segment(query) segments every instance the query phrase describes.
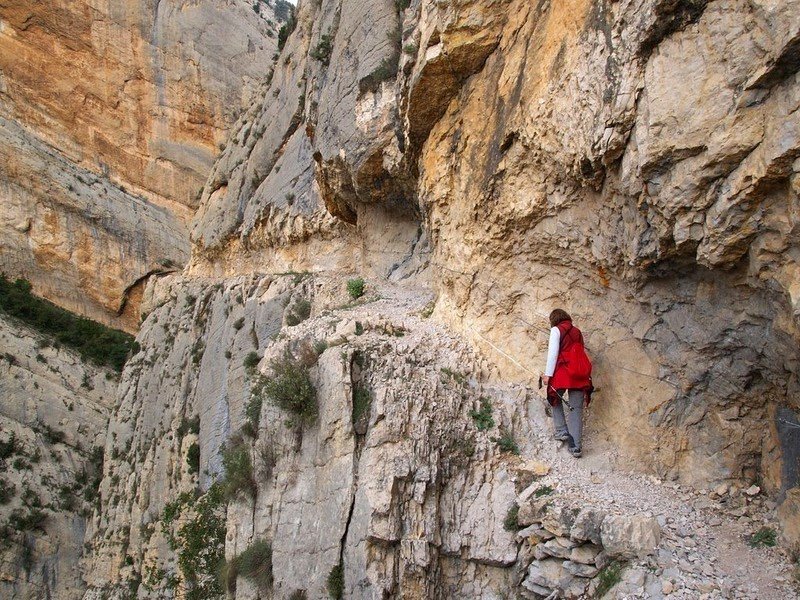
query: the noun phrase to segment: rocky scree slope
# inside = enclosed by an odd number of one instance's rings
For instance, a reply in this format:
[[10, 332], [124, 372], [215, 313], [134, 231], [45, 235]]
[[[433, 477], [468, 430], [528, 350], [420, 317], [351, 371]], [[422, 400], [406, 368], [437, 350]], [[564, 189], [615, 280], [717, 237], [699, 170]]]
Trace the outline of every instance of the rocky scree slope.
[[339, 0], [299, 4], [296, 27], [268, 79], [267, 93], [244, 113], [206, 183], [194, 225], [190, 276], [231, 276], [264, 271], [357, 269], [366, 274], [428, 283], [439, 296], [435, 316], [463, 332], [498, 365], [500, 378], [532, 384], [546, 341], [546, 313], [558, 304], [568, 307], [584, 330], [597, 368], [599, 449], [619, 449], [619, 462], [700, 487], [758, 480], [781, 501], [797, 484], [798, 313], [797, 306], [798, 94], [799, 8], [796, 2], [691, 1], [564, 2], [489, 1], [369, 3]]
[[[583, 597], [611, 592], [609, 597], [690, 598], [782, 598], [792, 593], [790, 568], [782, 554], [749, 548], [744, 541], [761, 523], [775, 528], [775, 506], [739, 493], [724, 502], [753, 522], [735, 521], [715, 500], [693, 497], [689, 490], [641, 476], [609, 472], [607, 458], [596, 453], [580, 464], [555, 448], [541, 400], [525, 387], [491, 383], [491, 363], [430, 318], [431, 297], [423, 291], [402, 286], [371, 286], [360, 302], [349, 299], [342, 279], [296, 274], [235, 277], [223, 284], [169, 275], [149, 285], [139, 353], [131, 359], [120, 383], [121, 405], [109, 424], [100, 505], [87, 536], [91, 549], [84, 570], [91, 586], [85, 598], [233, 597], [238, 598], [500, 598]], [[282, 376], [275, 367], [288, 359], [293, 368], [307, 371], [315, 401], [303, 416], [275, 405], [268, 385]], [[227, 559], [221, 582], [216, 560]], [[736, 566], [723, 553], [736, 551]]]
[[208, 2], [128, 0], [124, 2], [4, 2], [0, 7], [0, 195], [3, 208], [0, 220], [0, 269], [31, 280], [36, 292], [76, 312], [132, 332], [138, 325], [138, 306], [145, 279], [154, 272], [175, 270], [186, 262], [189, 253], [187, 224], [197, 206], [198, 193], [234, 119], [255, 94], [266, 66], [274, 60], [279, 29], [292, 8], [281, 0], [215, 0]]

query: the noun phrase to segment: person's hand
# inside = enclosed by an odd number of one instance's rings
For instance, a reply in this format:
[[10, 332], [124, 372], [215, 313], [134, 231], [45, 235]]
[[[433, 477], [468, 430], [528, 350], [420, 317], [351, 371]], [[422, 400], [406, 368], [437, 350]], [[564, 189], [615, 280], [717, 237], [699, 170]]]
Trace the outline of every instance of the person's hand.
[[549, 385], [550, 377], [545, 375], [542, 376], [542, 381], [545, 386]]

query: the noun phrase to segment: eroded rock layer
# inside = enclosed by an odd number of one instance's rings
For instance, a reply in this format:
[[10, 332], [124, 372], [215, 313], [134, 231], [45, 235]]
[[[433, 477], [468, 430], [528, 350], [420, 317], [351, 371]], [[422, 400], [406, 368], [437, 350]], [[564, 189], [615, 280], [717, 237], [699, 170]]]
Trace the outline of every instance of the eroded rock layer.
[[68, 308], [131, 331], [138, 325], [136, 306], [141, 295], [140, 282], [152, 272], [169, 270], [184, 264], [189, 256], [186, 224], [196, 208], [199, 191], [231, 123], [255, 93], [276, 50], [278, 28], [288, 15], [287, 7], [273, 2], [215, 1], [202, 3], [166, 0], [162, 2], [7, 2], [0, 5], [0, 195], [3, 209], [0, 269], [29, 278], [37, 292]]
[[559, 304], [571, 310], [587, 333], [601, 399], [597, 408], [605, 441], [641, 466], [694, 484], [764, 474], [768, 488], [781, 494], [798, 482], [790, 447], [783, 442], [798, 410], [797, 298], [798, 86], [798, 7], [795, 3], [693, 2], [550, 3], [472, 0], [445, 5], [377, 3], [364, 20], [353, 21], [360, 4], [348, 1], [301, 5], [297, 27], [278, 62], [264, 103], [254, 105], [237, 126], [239, 131], [212, 171], [194, 227], [195, 253], [189, 273], [223, 275], [274, 268], [358, 268], [361, 272], [402, 279], [428, 266], [425, 276], [442, 295], [435, 314], [463, 331], [497, 362], [503, 377], [533, 383], [546, 340], [548, 311]]

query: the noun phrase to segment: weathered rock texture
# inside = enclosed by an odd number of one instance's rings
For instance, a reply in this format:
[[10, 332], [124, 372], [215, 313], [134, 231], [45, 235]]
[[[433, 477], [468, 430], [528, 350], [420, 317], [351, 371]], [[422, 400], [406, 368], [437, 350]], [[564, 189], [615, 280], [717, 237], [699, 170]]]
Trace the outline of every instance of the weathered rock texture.
[[239, 110], [249, 103], [273, 59], [280, 25], [276, 12], [286, 19], [286, 7], [276, 11], [272, 2], [242, 0], [131, 2], [4, 2], [0, 4], [0, 197], [3, 206], [0, 269], [29, 278], [37, 292], [64, 306], [110, 324], [135, 330], [142, 280], [153, 272], [173, 269], [189, 258], [186, 225], [197, 205], [198, 194], [214, 158]]
[[[93, 560], [85, 570], [92, 590], [87, 598], [118, 597], [141, 577], [140, 597], [170, 597], [187, 589], [164, 538], [165, 506], [182, 492], [207, 488], [220, 471], [220, 448], [246, 424], [245, 411], [259, 369], [269, 376], [269, 363], [289, 352], [310, 367], [319, 406], [318, 418], [299, 429], [285, 425], [289, 415], [265, 401], [255, 439], [248, 442], [254, 466], [255, 501], [241, 497], [228, 506], [226, 550], [229, 560], [258, 538], [271, 540], [275, 597], [286, 597], [301, 588], [312, 598], [324, 598], [329, 571], [343, 561], [346, 597], [495, 597], [510, 586], [517, 552], [513, 533], [501, 526], [516, 494], [511, 474], [518, 458], [502, 454], [494, 441], [500, 425], [516, 434], [524, 449], [530, 432], [524, 400], [494, 394], [496, 425], [478, 434], [470, 416], [481, 393], [491, 394], [477, 379], [486, 366], [456, 339], [407, 311], [424, 307], [424, 298], [369, 300], [363, 309], [326, 311], [347, 300], [343, 281], [291, 276], [235, 278], [223, 285], [169, 278], [158, 281], [146, 303], [152, 308], [139, 335], [143, 350], [130, 361], [120, 385], [121, 408], [110, 424], [106, 455], [119, 455], [106, 461], [101, 507], [88, 538], [93, 540]], [[312, 300], [315, 318], [290, 328], [286, 321], [294, 305], [302, 299]], [[371, 399], [360, 418], [353, 418], [356, 389], [365, 390]], [[186, 459], [189, 446], [199, 441], [199, 473], [192, 473]], [[237, 597], [255, 598], [255, 590], [240, 576]], [[243, 362], [252, 351], [262, 357], [258, 370], [248, 371]], [[197, 434], [187, 433], [184, 423], [199, 417]]]
[[115, 400], [116, 374], [83, 363], [77, 354], [52, 347], [47, 339], [13, 321], [0, 316], [0, 398], [0, 441], [5, 449], [0, 464], [0, 525], [2, 536], [0, 543], [0, 594], [3, 598], [68, 600], [82, 598], [85, 588], [79, 561], [84, 552], [84, 536], [87, 521], [97, 501], [107, 420]]
[[493, 358], [501, 376], [533, 383], [547, 336], [546, 314], [558, 304], [574, 312], [596, 364], [597, 412], [602, 439], [637, 465], [697, 485], [766, 474], [768, 489], [781, 493], [796, 483], [796, 466], [779, 430], [781, 410], [793, 420], [798, 408], [797, 200], [800, 147], [797, 70], [798, 3], [692, 2], [586, 2], [464, 1], [445, 5], [414, 1], [407, 10], [389, 1], [373, 4], [363, 21], [358, 1], [301, 4], [298, 25], [278, 62], [262, 106], [253, 105], [211, 173], [194, 226], [195, 251], [190, 274], [221, 275], [292, 268], [322, 270], [358, 266], [363, 273], [402, 278], [428, 266], [425, 276], [441, 294], [435, 315], [461, 330]]
[[[800, 188], [800, 2], [631, 0], [618, 2], [501, 0], [411, 1], [320, 0], [299, 5], [296, 26], [274, 65], [263, 62], [265, 84], [240, 116], [207, 179], [192, 226], [192, 258], [184, 273], [149, 282], [140, 351], [127, 366], [120, 387], [120, 405], [107, 434], [101, 505], [86, 536], [92, 548], [84, 569], [90, 588], [85, 598], [182, 597], [199, 583], [186, 580], [168, 538], [187, 521], [169, 522], [175, 499], [208, 491], [222, 472], [222, 448], [237, 438], [254, 384], [287, 349], [310, 366], [320, 414], [298, 430], [284, 424], [288, 415], [265, 403], [258, 430], [243, 443], [255, 470], [248, 483], [252, 498], [238, 496], [225, 507], [225, 553], [230, 560], [258, 539], [272, 543], [273, 590], [260, 592], [246, 576], [230, 577], [236, 598], [324, 596], [327, 577], [341, 563], [346, 597], [499, 598], [512, 591], [577, 593], [600, 565], [586, 557], [596, 549], [639, 558], [659, 539], [651, 520], [610, 516], [582, 541], [537, 524], [557, 537], [531, 550], [501, 525], [519, 494], [520, 468], [495, 443], [510, 431], [524, 453], [534, 453], [528, 401], [546, 343], [548, 311], [567, 307], [585, 333], [596, 370], [593, 426], [585, 450], [616, 467], [628, 466], [705, 489], [736, 480], [736, 490], [757, 480], [784, 505], [778, 514], [796, 521], [799, 306], [797, 207]], [[347, 312], [343, 271], [401, 282], [393, 293]], [[477, 432], [472, 414], [483, 395], [496, 406], [493, 426]], [[312, 320], [292, 327], [289, 314], [304, 298], [312, 303]], [[425, 285], [437, 294], [432, 324], [420, 318]], [[353, 407], [360, 388], [371, 393], [367, 416], [353, 420]], [[626, 591], [657, 585], [639, 568]], [[252, 351], [261, 362], [254, 371], [243, 366]], [[797, 529], [789, 522], [785, 537], [794, 540]]]
[[[253, 463], [254, 497], [240, 496], [227, 506], [226, 554], [229, 560], [260, 538], [272, 542], [273, 591], [261, 590], [263, 596], [285, 598], [302, 589], [309, 598], [325, 598], [328, 575], [337, 564], [344, 564], [345, 597], [496, 598], [519, 585], [536, 560], [530, 552], [520, 561], [514, 527], [503, 527], [509, 511], [519, 500], [519, 524], [539, 523], [560, 535], [575, 538], [569, 549], [593, 539], [607, 548], [600, 560], [649, 555], [658, 544], [659, 530], [653, 519], [607, 515], [596, 510], [575, 511], [549, 498], [535, 498], [537, 483], [518, 496], [516, 481], [536, 476], [537, 468], [500, 449], [496, 439], [509, 433], [527, 454], [535, 451], [526, 395], [485, 385], [486, 364], [460, 341], [416, 314], [426, 301], [395, 289], [382, 290], [385, 301], [371, 296], [355, 310], [334, 307], [346, 299], [341, 281], [288, 275], [233, 279], [223, 286], [171, 277], [157, 282], [146, 302], [150, 311], [140, 334], [141, 352], [130, 361], [120, 388], [122, 403], [109, 427], [101, 506], [89, 535], [94, 550], [86, 571], [91, 589], [87, 597], [120, 597], [135, 584], [139, 597], [168, 598], [191, 589], [166, 544], [167, 504], [184, 492], [207, 489], [220, 473], [220, 446], [239, 436], [247, 421], [246, 410], [260, 371], [270, 377], [270, 362], [289, 354], [309, 365], [319, 407], [317, 418], [299, 428], [286, 425], [288, 414], [267, 402], [262, 405], [258, 428], [244, 442]], [[558, 564], [581, 572], [549, 587], [585, 589], [600, 569]], [[291, 312], [300, 300], [312, 300], [314, 318], [292, 327]], [[481, 398], [490, 400], [493, 423], [478, 431], [471, 411], [481, 409]], [[254, 598], [259, 591], [242, 576], [236, 581], [236, 598]], [[196, 473], [189, 465], [188, 451], [196, 443], [201, 455]], [[261, 358], [258, 367], [247, 369], [245, 359], [252, 351]], [[370, 397], [363, 411], [356, 408], [359, 392]]]

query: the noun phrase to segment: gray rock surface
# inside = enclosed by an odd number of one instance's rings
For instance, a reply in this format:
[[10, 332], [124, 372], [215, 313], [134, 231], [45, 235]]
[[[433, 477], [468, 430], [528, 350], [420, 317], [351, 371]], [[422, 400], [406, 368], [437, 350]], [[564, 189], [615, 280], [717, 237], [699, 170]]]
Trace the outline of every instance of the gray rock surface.
[[53, 347], [46, 338], [0, 314], [0, 398], [0, 441], [5, 449], [0, 464], [0, 596], [10, 599], [45, 598], [72, 600], [81, 598], [85, 589], [80, 561], [84, 553], [84, 534], [97, 498], [97, 489], [102, 473], [102, 448], [107, 420], [115, 401], [116, 374], [83, 363], [78, 355], [70, 351]]

